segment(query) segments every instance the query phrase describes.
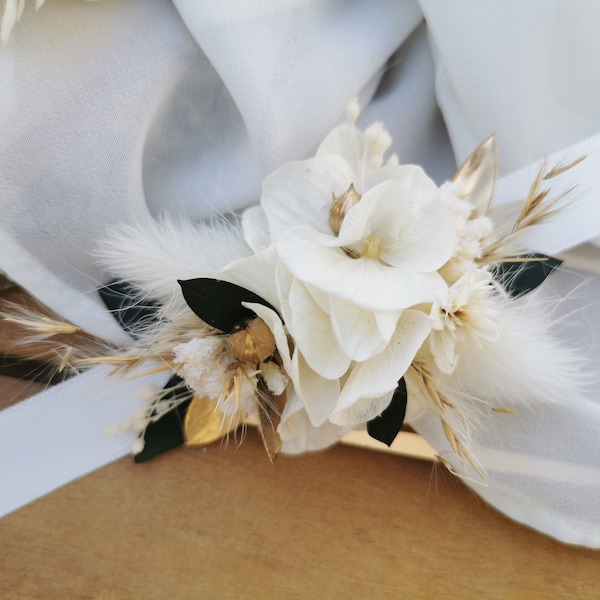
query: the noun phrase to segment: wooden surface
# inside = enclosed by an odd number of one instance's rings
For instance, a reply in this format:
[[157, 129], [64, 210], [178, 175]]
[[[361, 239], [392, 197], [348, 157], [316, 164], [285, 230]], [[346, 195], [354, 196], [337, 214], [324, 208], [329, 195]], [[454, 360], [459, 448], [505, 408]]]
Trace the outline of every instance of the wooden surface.
[[[281, 457], [271, 466], [253, 430], [240, 447], [177, 450], [140, 466], [125, 458], [59, 490], [0, 520], [0, 598], [9, 599], [169, 600], [239, 598], [273, 599], [286, 598], [430, 598], [441, 599], [600, 598], [600, 553], [562, 545], [512, 522], [488, 507], [442, 469], [427, 462], [340, 445], [322, 453], [293, 458]], [[0, 390], [3, 399], [18, 392], [19, 384], [11, 383], [8, 393], [5, 380]]]

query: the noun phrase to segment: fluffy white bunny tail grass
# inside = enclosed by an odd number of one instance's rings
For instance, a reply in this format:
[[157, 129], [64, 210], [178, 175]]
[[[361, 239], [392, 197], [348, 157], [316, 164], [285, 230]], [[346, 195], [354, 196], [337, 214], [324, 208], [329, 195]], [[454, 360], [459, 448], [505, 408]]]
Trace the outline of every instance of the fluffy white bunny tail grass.
[[123, 225], [111, 230], [97, 253], [105, 268], [113, 275], [136, 286], [148, 297], [166, 305], [177, 304], [177, 299], [184, 303], [177, 280], [215, 276], [230, 262], [250, 255], [251, 251], [242, 238], [240, 225], [223, 220], [197, 224], [180, 221], [165, 217], [158, 221], [149, 220], [131, 225]]
[[552, 313], [552, 302], [526, 297], [517, 301], [504, 298], [496, 298], [500, 305], [497, 315], [499, 335], [497, 340], [480, 338], [478, 342], [466, 340], [460, 351], [460, 355], [455, 371], [450, 375], [438, 374], [438, 384], [443, 393], [459, 406], [464, 405], [466, 413], [476, 421], [478, 412], [492, 410], [499, 412], [516, 412], [549, 403], [569, 403], [585, 396], [587, 390], [592, 383], [586, 357], [588, 350], [584, 347], [575, 347], [553, 332], [559, 330], [559, 323]]

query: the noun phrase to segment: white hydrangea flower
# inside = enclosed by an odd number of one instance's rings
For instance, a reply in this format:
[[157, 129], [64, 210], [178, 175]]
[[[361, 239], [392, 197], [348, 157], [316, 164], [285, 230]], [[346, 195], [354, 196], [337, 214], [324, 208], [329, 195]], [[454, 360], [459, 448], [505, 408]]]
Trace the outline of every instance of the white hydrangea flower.
[[[363, 133], [351, 124], [338, 127], [322, 142], [315, 158], [287, 165], [267, 178], [263, 187], [262, 214], [256, 208], [243, 217], [246, 240], [258, 251], [275, 244], [278, 259], [277, 278], [282, 316], [300, 352], [310, 368], [326, 379], [341, 378], [353, 362], [364, 362], [382, 353], [395, 333], [403, 310], [446, 295], [447, 286], [437, 271], [453, 254], [456, 238], [449, 209], [441, 200], [437, 186], [418, 167], [384, 164], [384, 155], [390, 144], [390, 137], [377, 123]], [[333, 198], [345, 193], [351, 184], [362, 197], [345, 215], [338, 234], [333, 231], [329, 221]]]
[[497, 293], [490, 274], [487, 270], [472, 268], [450, 287], [448, 295], [443, 301], [434, 303], [431, 312], [433, 329], [429, 337], [430, 348], [437, 367], [443, 372], [449, 374], [454, 371], [460, 353], [457, 349], [461, 343], [477, 343], [479, 339], [497, 340], [499, 336], [498, 309], [492, 298], [493, 294]]
[[[269, 327], [273, 333], [283, 368], [292, 381], [294, 392], [301, 401], [312, 426], [319, 428], [328, 421], [336, 425], [347, 426], [365, 422], [375, 417], [389, 404], [394, 390], [430, 331], [431, 323], [429, 316], [422, 311], [410, 309], [403, 311], [390, 341], [380, 354], [362, 362], [353, 362], [341, 378], [326, 378], [310, 367], [298, 346], [290, 348], [287, 334], [282, 321], [274, 310], [259, 304], [247, 304]], [[330, 340], [326, 337], [322, 337], [318, 329], [320, 323], [311, 321], [309, 327], [325, 346]]]
[[[437, 271], [453, 256], [456, 243], [455, 224], [450, 210], [442, 200], [437, 186], [416, 166], [398, 166], [395, 156], [386, 162], [384, 156], [390, 145], [390, 137], [379, 123], [363, 132], [350, 124], [336, 127], [321, 144], [314, 158], [284, 166], [265, 180], [261, 205], [245, 212], [242, 223], [245, 239], [257, 254], [233, 267], [234, 272], [270, 273], [276, 282], [276, 306], [282, 318], [268, 319], [257, 311], [279, 339], [278, 346], [287, 373], [313, 427], [320, 428], [328, 422], [341, 426], [363, 423], [379, 414], [389, 403], [392, 393], [432, 328], [427, 306], [448, 294], [447, 284]], [[336, 229], [329, 223], [333, 202], [349, 190], [352, 185], [360, 200], [345, 212]], [[288, 351], [287, 332], [293, 340], [294, 350]]]

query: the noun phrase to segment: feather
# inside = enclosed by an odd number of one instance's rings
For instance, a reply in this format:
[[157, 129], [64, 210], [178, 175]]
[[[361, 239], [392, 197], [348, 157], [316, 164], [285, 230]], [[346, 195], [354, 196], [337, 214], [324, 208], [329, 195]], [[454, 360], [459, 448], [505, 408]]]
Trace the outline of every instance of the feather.
[[222, 220], [197, 225], [164, 217], [161, 221], [146, 221], [131, 225], [122, 225], [111, 231], [97, 255], [107, 270], [117, 277], [138, 287], [146, 296], [174, 309], [186, 306], [177, 281], [203, 277], [217, 277], [219, 272], [232, 261], [251, 255], [251, 250], [243, 240], [240, 225]]
[[454, 372], [450, 375], [436, 374], [436, 382], [442, 393], [452, 400], [471, 420], [475, 419], [474, 413], [486, 406], [517, 411], [546, 403], [563, 403], [573, 401], [575, 397], [584, 396], [591, 378], [584, 374], [592, 371], [586, 368], [585, 349], [565, 342], [556, 332], [560, 327], [560, 323], [552, 313], [557, 303], [541, 299], [534, 293], [515, 301], [500, 296], [496, 300], [499, 305], [496, 318], [499, 332], [497, 339], [465, 338], [460, 346], [458, 363]]

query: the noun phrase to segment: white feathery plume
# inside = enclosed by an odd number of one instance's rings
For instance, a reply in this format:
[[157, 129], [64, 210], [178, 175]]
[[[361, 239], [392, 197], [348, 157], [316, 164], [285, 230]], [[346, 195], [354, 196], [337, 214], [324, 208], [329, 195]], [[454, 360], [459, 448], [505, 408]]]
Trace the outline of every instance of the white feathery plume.
[[591, 383], [584, 373], [591, 373], [586, 367], [585, 348], [573, 348], [552, 333], [556, 319], [549, 313], [553, 304], [536, 298], [533, 293], [521, 299], [497, 298], [499, 306], [496, 316], [499, 334], [497, 339], [482, 338], [466, 340], [462, 345], [456, 368], [451, 375], [437, 374], [436, 381], [441, 392], [462, 408], [464, 413], [476, 419], [474, 412], [482, 411], [486, 405], [491, 409], [519, 410], [547, 403], [561, 403], [573, 401], [575, 397], [584, 396], [586, 388]]
[[238, 225], [222, 220], [199, 224], [194, 224], [164, 217], [159, 221], [148, 220], [134, 225], [122, 225], [112, 230], [99, 251], [98, 256], [106, 268], [114, 275], [137, 286], [145, 295], [166, 305], [184, 301], [177, 281], [199, 277], [216, 277], [223, 268], [234, 260], [250, 255], [251, 251], [242, 238], [241, 229]]

